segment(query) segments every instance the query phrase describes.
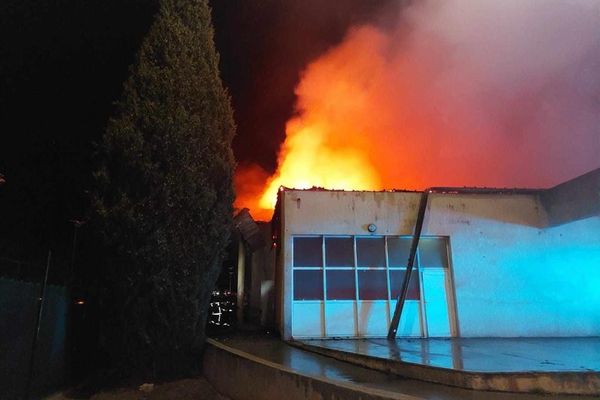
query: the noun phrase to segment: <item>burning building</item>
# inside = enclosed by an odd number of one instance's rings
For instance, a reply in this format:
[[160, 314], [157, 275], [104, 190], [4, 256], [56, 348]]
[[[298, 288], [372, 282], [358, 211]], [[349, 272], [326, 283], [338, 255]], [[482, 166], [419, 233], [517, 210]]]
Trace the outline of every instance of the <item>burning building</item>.
[[[257, 287], [275, 284], [275, 291], [261, 294], [275, 298], [262, 299], [261, 304], [275, 304], [275, 325], [284, 338], [381, 337], [387, 335], [405, 275], [416, 228], [421, 223], [420, 239], [397, 332], [398, 336], [431, 337], [547, 337], [600, 335], [600, 294], [600, 168], [575, 179], [546, 190], [445, 188], [425, 191], [353, 191], [280, 189], [272, 226], [276, 238], [270, 254], [276, 265], [270, 276], [261, 275], [262, 282], [252, 283]], [[424, 193], [428, 195], [422, 221], [417, 220]], [[271, 310], [261, 310], [270, 315]]]
[[[597, 352], [600, 329], [600, 126], [599, 31], [597, 1], [566, 2], [427, 0], [402, 3], [397, 17], [387, 10], [385, 20], [351, 28], [343, 40], [309, 63], [299, 76], [295, 108], [287, 122], [276, 165], [256, 154], [257, 165], [244, 165], [236, 171], [237, 206], [248, 207], [255, 218], [272, 221], [260, 229], [271, 244], [252, 254], [237, 282], [247, 281], [246, 319], [261, 322], [301, 349], [384, 372], [381, 377], [387, 389], [391, 374], [402, 376], [402, 394], [422, 395], [409, 378], [478, 390], [597, 395], [599, 386]], [[282, 362], [283, 368], [263, 373], [269, 386], [300, 389], [298, 398], [305, 397], [333, 376], [349, 376], [341, 395], [327, 388], [327, 396], [347, 398], [346, 387], [365, 380], [366, 370], [351, 376], [347, 365], [337, 366], [268, 337], [261, 345], [253, 338], [216, 342], [211, 364], [230, 346], [239, 346], [215, 376], [250, 376], [240, 365], [250, 362], [254, 371]], [[270, 380], [292, 372], [302, 371], [277, 385]], [[496, 396], [464, 392], [455, 398]], [[316, 374], [315, 383], [300, 384]], [[399, 340], [354, 339], [386, 337]], [[257, 356], [269, 359], [258, 366]], [[304, 340], [346, 338], [353, 340]]]
[[[445, 2], [408, 2], [388, 24], [370, 24], [352, 27], [343, 40], [307, 65], [297, 85], [295, 112], [286, 124], [286, 134], [273, 175], [254, 165], [237, 171], [239, 206], [250, 208], [254, 216], [265, 220], [276, 204], [273, 226], [277, 245], [271, 251], [276, 267], [270, 275], [275, 284], [276, 325], [284, 337], [366, 337], [387, 335], [410, 259], [415, 261], [397, 330], [398, 335], [423, 337], [477, 336], [599, 336], [600, 239], [599, 104], [600, 81], [594, 72], [600, 65], [596, 1], [567, 5], [560, 2], [473, 2], [454, 0]], [[425, 187], [440, 184], [447, 186], [551, 188], [543, 190], [465, 189], [444, 188], [429, 192], [421, 221], [418, 217]], [[418, 249], [411, 251], [414, 236], [420, 237]], [[399, 187], [417, 191], [387, 191], [382, 189]], [[310, 190], [314, 186], [339, 190]]]

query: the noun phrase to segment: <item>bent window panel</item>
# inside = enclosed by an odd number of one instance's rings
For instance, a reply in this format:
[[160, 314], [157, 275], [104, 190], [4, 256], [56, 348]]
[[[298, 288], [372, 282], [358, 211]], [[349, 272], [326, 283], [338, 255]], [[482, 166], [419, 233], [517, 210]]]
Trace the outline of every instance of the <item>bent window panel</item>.
[[322, 270], [294, 270], [294, 300], [323, 300], [323, 274]]
[[[397, 299], [400, 294], [406, 272], [405, 270], [390, 270], [390, 281], [391, 289], [390, 287], [391, 295], [391, 299]], [[406, 298], [408, 300], [420, 300], [419, 281], [419, 276], [418, 271], [414, 270], [412, 271]]]
[[391, 268], [406, 267], [408, 263], [412, 241], [412, 237], [388, 237], [388, 243], [389, 265]]
[[419, 242], [419, 263], [421, 267], [432, 268], [448, 268], [448, 261], [446, 244], [446, 240], [443, 238], [422, 238]]
[[358, 273], [359, 295], [359, 299], [364, 300], [387, 300], [388, 297], [387, 292], [387, 279], [385, 270], [359, 270]]
[[322, 241], [321, 237], [295, 237], [293, 240], [293, 257], [294, 267], [322, 267]]
[[330, 300], [354, 300], [356, 299], [354, 270], [327, 270], [326, 275], [327, 299]]
[[325, 239], [326, 267], [354, 267], [354, 259], [353, 238], [337, 238], [329, 237]]
[[358, 267], [381, 268], [385, 268], [385, 245], [383, 237], [370, 237], [366, 238], [356, 238], [357, 252], [357, 263]]

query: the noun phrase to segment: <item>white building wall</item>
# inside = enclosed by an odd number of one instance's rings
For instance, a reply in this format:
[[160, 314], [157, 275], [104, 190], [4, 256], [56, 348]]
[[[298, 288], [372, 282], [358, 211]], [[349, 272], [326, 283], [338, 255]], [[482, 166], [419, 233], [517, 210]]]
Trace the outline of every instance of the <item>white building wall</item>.
[[593, 217], [554, 227], [546, 227], [544, 211], [535, 196], [514, 196], [434, 195], [430, 202], [430, 211], [426, 219], [423, 234], [449, 235], [456, 296], [458, 321], [461, 336], [585, 336], [600, 335], [600, 216]]
[[[422, 235], [449, 236], [451, 268], [455, 290], [458, 334], [465, 337], [488, 336], [581, 336], [600, 335], [600, 215], [554, 227], [547, 227], [547, 217], [537, 195], [469, 195], [431, 194]], [[291, 278], [292, 255], [291, 236], [301, 234], [368, 235], [367, 226], [373, 222], [377, 227], [376, 235], [411, 235], [415, 224], [420, 194], [415, 192], [362, 192], [285, 190], [282, 194], [283, 229], [281, 233], [283, 284], [281, 331], [286, 339], [291, 337], [292, 285]]]

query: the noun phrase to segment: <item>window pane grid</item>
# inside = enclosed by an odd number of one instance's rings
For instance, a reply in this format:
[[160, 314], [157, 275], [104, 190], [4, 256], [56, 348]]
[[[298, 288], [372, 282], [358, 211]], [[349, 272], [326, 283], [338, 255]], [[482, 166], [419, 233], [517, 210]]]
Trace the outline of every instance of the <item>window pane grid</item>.
[[293, 245], [292, 252], [293, 264], [295, 268], [300, 267], [322, 268], [323, 264], [322, 255], [322, 243], [323, 239], [322, 236], [295, 236], [293, 239]]
[[[323, 273], [322, 279], [323, 297], [324, 301], [327, 301], [327, 274], [325, 270]], [[325, 238], [326, 237], [322, 236], [320, 237], [320, 241], [321, 247], [320, 245], [322, 265], [323, 269], [325, 269], [325, 251], [324, 244]], [[326, 314], [326, 307], [323, 307], [323, 321], [322, 326], [325, 327], [325, 323], [327, 315]]]
[[[299, 275], [294, 274], [294, 300], [299, 301], [319, 300], [332, 301], [394, 301], [400, 288], [395, 286], [400, 285], [405, 274], [407, 261], [402, 262], [413, 236], [307, 236], [293, 236], [294, 247], [293, 252], [293, 271], [307, 271]], [[420, 300], [420, 281], [418, 272], [423, 256], [423, 251], [428, 251], [427, 256], [430, 264], [425, 268], [437, 266], [448, 267], [447, 243], [445, 238], [431, 237], [424, 237], [418, 247], [410, 282], [408, 299]], [[308, 282], [302, 282], [302, 277], [312, 277]], [[313, 275], [305, 275], [311, 271]], [[421, 243], [426, 243], [422, 248]]]
[[[384, 247], [385, 253], [385, 259], [386, 263], [385, 265], [386, 269], [387, 291], [387, 298], [389, 302], [391, 299], [391, 292], [392, 288], [391, 287], [390, 273], [389, 248], [388, 242], [390, 238], [386, 236], [385, 239], [384, 245], [386, 246]], [[390, 313], [389, 309], [388, 311], [388, 315]]]
[[419, 243], [419, 253], [421, 265], [424, 267], [433, 268], [448, 268], [447, 242], [443, 238], [425, 237]]
[[[387, 235], [374, 236], [354, 235], [293, 235], [291, 252], [292, 264], [292, 301], [294, 306], [320, 304], [320, 337], [337, 336], [360, 336], [368, 332], [363, 324], [379, 324], [385, 328], [389, 323], [394, 302], [397, 300], [406, 272], [412, 237]], [[423, 237], [416, 252], [406, 300], [410, 302], [412, 307], [418, 306], [421, 334], [427, 334], [423, 321], [424, 316], [423, 287], [421, 280], [422, 269], [433, 268], [448, 268], [449, 258], [447, 237]], [[366, 317], [362, 311], [377, 306], [377, 321], [371, 317]], [[344, 322], [341, 326], [339, 321], [342, 315]], [[353, 316], [354, 321], [347, 320]]]
[[355, 300], [355, 284], [356, 286], [354, 270], [347, 270], [331, 269], [326, 271], [326, 286], [325, 290], [326, 294], [326, 300]]
[[342, 236], [324, 236], [324, 248], [325, 252], [324, 259], [326, 268], [352, 268], [355, 266], [354, 253], [354, 242], [353, 237], [349, 236], [348, 237]]
[[323, 274], [321, 270], [300, 270], [302, 269], [294, 271], [294, 300], [323, 300], [323, 289], [322, 284], [323, 278]]
[[380, 268], [385, 269], [386, 262], [385, 259], [386, 256], [385, 251], [385, 236], [370, 236], [368, 237], [357, 237], [356, 239], [357, 267], [361, 267], [371, 269]]

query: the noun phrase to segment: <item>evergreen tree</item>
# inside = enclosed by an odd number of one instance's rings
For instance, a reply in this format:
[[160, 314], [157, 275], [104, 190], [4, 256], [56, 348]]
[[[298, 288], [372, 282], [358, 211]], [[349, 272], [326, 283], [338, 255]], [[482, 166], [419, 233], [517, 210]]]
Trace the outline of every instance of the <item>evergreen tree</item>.
[[116, 117], [110, 120], [100, 148], [102, 166], [96, 173], [98, 188], [94, 197], [94, 204], [104, 246], [104, 256], [102, 308], [104, 312], [101, 337], [120, 368], [146, 377], [161, 378], [188, 374], [199, 361], [198, 355], [204, 342], [209, 299], [220, 269], [232, 222], [232, 174], [234, 163], [230, 144], [235, 131], [229, 97], [220, 80], [209, 7], [206, 0], [161, 0], [156, 18], [143, 42], [124, 89]]

